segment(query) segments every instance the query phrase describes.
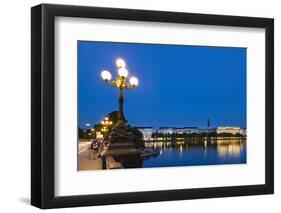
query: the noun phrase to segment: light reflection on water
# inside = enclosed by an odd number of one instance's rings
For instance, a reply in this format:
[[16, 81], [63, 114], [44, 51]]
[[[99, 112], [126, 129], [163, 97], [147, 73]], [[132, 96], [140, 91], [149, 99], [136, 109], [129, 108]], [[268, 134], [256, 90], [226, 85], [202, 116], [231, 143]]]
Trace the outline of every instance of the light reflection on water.
[[241, 164], [246, 163], [246, 141], [239, 139], [230, 139], [226, 140], [220, 139], [215, 140], [206, 140], [202, 141], [198, 144], [197, 142], [193, 143], [188, 143], [184, 141], [170, 142], [172, 141], [164, 142], [160, 141], [156, 142], [150, 142], [146, 143], [146, 147], [151, 147], [159, 150], [160, 152], [158, 156], [151, 157], [144, 159], [143, 163], [143, 167], [160, 167], [173, 166], [204, 165], [227, 164]]

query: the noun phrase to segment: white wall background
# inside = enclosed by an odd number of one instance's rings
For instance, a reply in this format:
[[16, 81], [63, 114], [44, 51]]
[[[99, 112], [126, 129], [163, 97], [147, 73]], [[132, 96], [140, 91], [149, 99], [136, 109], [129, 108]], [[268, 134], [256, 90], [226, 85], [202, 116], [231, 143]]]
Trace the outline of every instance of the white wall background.
[[[30, 189], [30, 7], [43, 2], [35, 0], [23, 1], [10, 0], [1, 2], [0, 23], [1, 30], [0, 35], [0, 102], [0, 126], [2, 137], [0, 155], [0, 208], [1, 212], [39, 212], [40, 210], [29, 205]], [[281, 75], [279, 71], [281, 67], [279, 59], [281, 52], [280, 40], [281, 34], [281, 24], [280, 1], [276, 0], [253, 1], [239, 0], [232, 1], [218, 0], [196, 0], [192, 1], [184, 0], [174, 0], [170, 1], [158, 0], [143, 0], [135, 1], [125, 0], [119, 1], [109, 0], [105, 1], [99, 0], [55, 0], [51, 1], [45, 0], [44, 3], [75, 4], [94, 6], [117, 7], [158, 10], [218, 14], [252, 16], [269, 17], [275, 18], [275, 116], [275, 169], [275, 195], [255, 196], [230, 198], [206, 199], [187, 201], [160, 202], [154, 203], [118, 205], [49, 210], [53, 212], [90, 212], [94, 211], [113, 212], [123, 212], [142, 211], [146, 212], [155, 211], [168, 212], [176, 210], [180, 212], [226, 212], [230, 213], [259, 211], [278, 212], [281, 205], [281, 170], [280, 166], [281, 158], [281, 137], [278, 133], [281, 126], [281, 98], [280, 94], [281, 88]]]

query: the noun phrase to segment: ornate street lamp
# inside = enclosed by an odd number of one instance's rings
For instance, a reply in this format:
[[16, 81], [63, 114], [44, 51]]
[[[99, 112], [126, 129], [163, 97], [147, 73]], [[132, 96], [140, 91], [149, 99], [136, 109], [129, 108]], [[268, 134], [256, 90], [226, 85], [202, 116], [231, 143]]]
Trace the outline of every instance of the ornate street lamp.
[[108, 119], [110, 118], [106, 117], [105, 118], [102, 122], [101, 120], [102, 127], [101, 131], [105, 133], [109, 132], [108, 131], [108, 127], [114, 123]]
[[123, 90], [126, 89], [131, 89], [135, 88], [138, 84], [138, 79], [135, 77], [131, 77], [128, 83], [127, 81], [128, 71], [126, 68], [126, 64], [124, 60], [122, 59], [117, 59], [116, 62], [117, 69], [118, 71], [118, 75], [115, 80], [111, 80], [112, 76], [110, 72], [106, 70], [105, 70], [101, 72], [101, 76], [105, 83], [109, 85], [118, 89], [119, 89], [119, 108], [118, 119], [116, 125], [120, 127], [125, 126], [126, 120], [124, 115], [123, 106], [124, 99], [123, 96]]
[[114, 80], [111, 80], [112, 76], [110, 72], [106, 70], [102, 71], [101, 76], [105, 83], [109, 85], [118, 89], [119, 91], [119, 109], [117, 121], [113, 127], [108, 137], [108, 144], [105, 150], [101, 154], [102, 157], [113, 156], [115, 160], [122, 163], [125, 168], [133, 168], [140, 167], [141, 165], [140, 151], [136, 146], [134, 140], [134, 136], [126, 122], [123, 109], [123, 104], [124, 100], [123, 95], [123, 89], [131, 89], [135, 88], [138, 84], [138, 80], [136, 77], [132, 77], [127, 81], [128, 74], [128, 70], [126, 68], [126, 62], [122, 59], [117, 59], [116, 63], [118, 75]]

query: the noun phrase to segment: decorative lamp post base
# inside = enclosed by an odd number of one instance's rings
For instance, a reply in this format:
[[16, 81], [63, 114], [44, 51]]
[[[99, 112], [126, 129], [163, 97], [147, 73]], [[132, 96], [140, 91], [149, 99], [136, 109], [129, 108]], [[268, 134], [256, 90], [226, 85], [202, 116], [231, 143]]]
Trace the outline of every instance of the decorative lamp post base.
[[112, 130], [109, 136], [109, 140], [107, 148], [100, 154], [104, 158], [111, 156], [117, 161], [121, 163], [124, 168], [136, 168], [141, 167], [142, 163], [142, 162], [139, 149], [137, 149], [134, 142], [133, 141], [133, 135], [128, 128], [125, 122], [126, 121], [118, 120], [116, 124]]

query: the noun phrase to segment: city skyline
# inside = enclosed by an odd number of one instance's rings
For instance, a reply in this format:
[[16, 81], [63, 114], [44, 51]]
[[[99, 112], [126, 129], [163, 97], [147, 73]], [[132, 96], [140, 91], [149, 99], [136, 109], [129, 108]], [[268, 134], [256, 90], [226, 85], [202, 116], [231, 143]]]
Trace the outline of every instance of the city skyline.
[[182, 127], [186, 126], [199, 127], [207, 127], [207, 118], [211, 118], [211, 126], [238, 126], [246, 129], [246, 48], [188, 46], [149, 44], [115, 43], [107, 42], [78, 41], [78, 126], [84, 128], [86, 123], [94, 124], [99, 122], [110, 112], [118, 110], [118, 93], [112, 88], [106, 87], [100, 76], [100, 72], [105, 69], [110, 71], [114, 78], [117, 74], [115, 66], [115, 60], [120, 57], [125, 60], [130, 74], [139, 78], [141, 84], [132, 91], [128, 90], [124, 91], [124, 113], [130, 125], [137, 126], [151, 126], [155, 129], [161, 127]]

